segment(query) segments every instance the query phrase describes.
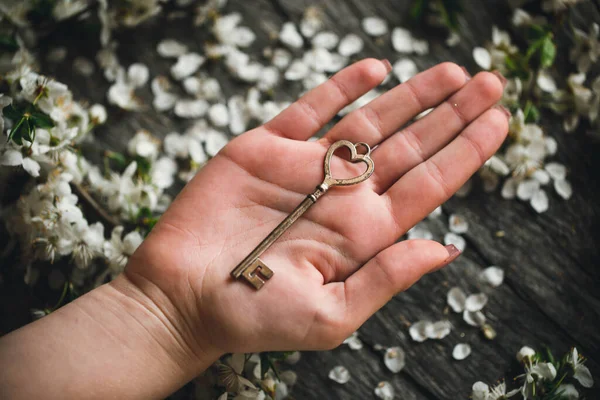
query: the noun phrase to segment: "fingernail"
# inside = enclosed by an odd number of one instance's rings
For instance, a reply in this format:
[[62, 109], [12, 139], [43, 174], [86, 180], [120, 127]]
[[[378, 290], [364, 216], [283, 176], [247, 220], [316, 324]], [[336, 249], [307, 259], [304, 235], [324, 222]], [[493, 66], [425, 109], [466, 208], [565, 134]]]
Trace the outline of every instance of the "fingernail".
[[511, 112], [505, 107], [499, 104], [492, 107], [500, 111], [506, 116], [507, 120], [510, 120], [512, 116]]
[[507, 79], [497, 70], [492, 71], [492, 73], [499, 79], [503, 86], [504, 87], [506, 87], [507, 81]]
[[381, 59], [380, 61], [383, 63], [387, 71], [387, 73], [390, 73], [392, 70], [392, 65], [388, 59]]
[[444, 266], [447, 265], [453, 261], [460, 256], [461, 252], [455, 245], [451, 244], [449, 245], [444, 246], [446, 249], [448, 253], [448, 257], [446, 259], [443, 264]]
[[472, 77], [472, 76], [466, 68], [467, 67], [461, 66], [461, 68], [463, 71], [466, 77], [466, 80], [469, 81]]

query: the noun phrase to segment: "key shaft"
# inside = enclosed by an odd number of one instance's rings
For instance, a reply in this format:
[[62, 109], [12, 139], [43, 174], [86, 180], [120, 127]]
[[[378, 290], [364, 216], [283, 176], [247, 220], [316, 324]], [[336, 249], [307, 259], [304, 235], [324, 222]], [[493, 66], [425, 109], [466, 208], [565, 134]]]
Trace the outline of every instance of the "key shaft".
[[232, 277], [239, 278], [245, 270], [252, 266], [259, 257], [276, 241], [282, 236], [285, 231], [289, 228], [315, 203], [329, 188], [328, 184], [322, 183], [314, 192], [310, 194], [265, 238], [245, 259], [241, 261], [231, 273]]

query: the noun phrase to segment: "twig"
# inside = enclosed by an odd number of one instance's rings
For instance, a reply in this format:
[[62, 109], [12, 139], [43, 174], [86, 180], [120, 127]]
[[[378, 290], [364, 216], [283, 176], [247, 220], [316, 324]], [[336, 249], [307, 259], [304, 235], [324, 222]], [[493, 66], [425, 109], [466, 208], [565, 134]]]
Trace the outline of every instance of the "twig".
[[71, 182], [71, 184], [82, 198], [108, 223], [114, 227], [120, 225], [120, 222], [112, 216], [100, 205], [96, 202], [86, 189], [81, 186], [81, 185], [77, 183]]

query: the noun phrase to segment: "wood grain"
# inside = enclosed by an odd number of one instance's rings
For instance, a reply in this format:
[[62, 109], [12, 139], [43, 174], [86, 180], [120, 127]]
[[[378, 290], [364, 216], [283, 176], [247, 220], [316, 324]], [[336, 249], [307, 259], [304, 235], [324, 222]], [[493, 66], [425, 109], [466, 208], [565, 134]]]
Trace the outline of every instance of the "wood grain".
[[[551, 208], [548, 212], [538, 216], [526, 203], [503, 200], [498, 193], [484, 194], [478, 187], [465, 199], [452, 198], [444, 207], [445, 213], [440, 219], [426, 222], [438, 241], [446, 231], [449, 213], [462, 213], [470, 223], [466, 253], [444, 270], [428, 276], [406, 292], [396, 297], [360, 329], [360, 335], [368, 345], [359, 352], [343, 346], [330, 352], [306, 353], [296, 367], [300, 380], [293, 390], [293, 397], [299, 399], [373, 399], [373, 390], [379, 381], [388, 380], [394, 385], [399, 399], [464, 399], [469, 396], [471, 385], [479, 379], [491, 384], [501, 377], [520, 373], [514, 357], [522, 344], [540, 348], [547, 346], [559, 354], [576, 345], [589, 359], [588, 366], [596, 377], [600, 371], [600, 250], [598, 244], [600, 189], [600, 145], [585, 134], [585, 127], [575, 134], [564, 135], [559, 117], [544, 114], [544, 129], [560, 143], [556, 160], [567, 165], [574, 190], [573, 198], [566, 202], [554, 194], [550, 195]], [[373, 40], [363, 33], [359, 22], [366, 16], [381, 16], [392, 26], [409, 26], [409, 1], [397, 0], [258, 0], [250, 2], [230, 0], [225, 12], [238, 11], [244, 15], [244, 23], [257, 33], [258, 41], [251, 47], [254, 55], [271, 43], [270, 33], [278, 30], [283, 21], [299, 22], [307, 5], [318, 5], [323, 11], [327, 29], [342, 35], [351, 32], [361, 35], [366, 42], [365, 50], [357, 58], [372, 56], [396, 61], [400, 56], [394, 53], [388, 37], [382, 41]], [[466, 9], [462, 24], [462, 43], [451, 49], [444, 45], [445, 33], [417, 26], [416, 33], [430, 40], [430, 55], [413, 57], [421, 70], [449, 59], [476, 71], [471, 55], [472, 48], [490, 39], [493, 23], [510, 30], [508, 9], [503, 0], [489, 0], [478, 2], [465, 0]], [[161, 17], [135, 30], [122, 31], [118, 36], [120, 57], [123, 65], [141, 61], [149, 66], [152, 75], [167, 73], [171, 62], [159, 58], [155, 50], [158, 40], [170, 37], [182, 41], [199, 52], [208, 35], [204, 30], [192, 29], [191, 15], [171, 22]], [[71, 25], [60, 28], [39, 45], [43, 52], [53, 46], [63, 45], [69, 49], [69, 60], [58, 65], [43, 64], [42, 71], [70, 85], [76, 97], [102, 103], [108, 84], [97, 71], [91, 79], [79, 76], [72, 71], [72, 57], [82, 55], [92, 59], [97, 49], [97, 31], [75, 31]], [[96, 132], [96, 142], [87, 145], [91, 158], [99, 160], [101, 149], [123, 150], [129, 138], [139, 129], [146, 129], [160, 137], [172, 131], [182, 132], [190, 123], [167, 114], [159, 114], [150, 109], [135, 114], [110, 109], [110, 123]], [[468, 292], [486, 291], [491, 300], [485, 310], [498, 335], [493, 341], [486, 340], [478, 330], [465, 324], [459, 315], [445, 312], [446, 293], [450, 287], [458, 285]], [[448, 318], [454, 326], [452, 334], [442, 341], [413, 342], [408, 335], [407, 321]], [[407, 366], [400, 374], [391, 374], [383, 364], [383, 354], [373, 349], [375, 344], [403, 347], [407, 354]], [[477, 273], [491, 264], [505, 268], [507, 276], [504, 286], [493, 290], [479, 287], [476, 282]], [[247, 86], [232, 81], [219, 64], [209, 64], [207, 72], [221, 78], [225, 95], [239, 92]], [[338, 385], [327, 378], [329, 370], [336, 365], [346, 365], [353, 377], [346, 385]], [[454, 361], [451, 356], [452, 347], [459, 342], [471, 343], [473, 354], [463, 362]], [[600, 20], [598, 0], [587, 4], [576, 21]], [[286, 83], [278, 89], [277, 98], [293, 100], [301, 92], [298, 85]], [[570, 71], [566, 58], [568, 42], [560, 42], [559, 70]], [[148, 102], [151, 98], [148, 86], [140, 93]], [[595, 399], [596, 390], [585, 393]], [[497, 237], [496, 231], [504, 231], [504, 237]]]

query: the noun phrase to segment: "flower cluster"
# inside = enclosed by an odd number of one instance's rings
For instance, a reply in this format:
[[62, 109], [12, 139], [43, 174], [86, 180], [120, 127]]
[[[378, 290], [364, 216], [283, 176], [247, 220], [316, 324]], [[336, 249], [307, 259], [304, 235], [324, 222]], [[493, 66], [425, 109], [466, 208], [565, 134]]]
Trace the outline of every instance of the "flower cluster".
[[[0, 37], [4, 46], [13, 51], [0, 54], [0, 71], [5, 79], [0, 87], [0, 130], [6, 139], [0, 146], [0, 164], [5, 171], [30, 178], [20, 198], [3, 217], [9, 232], [20, 240], [27, 283], [35, 285], [37, 269], [62, 259], [72, 267], [67, 283], [84, 291], [119, 274], [131, 256], [172, 200], [167, 192], [177, 179], [185, 183], [234, 136], [270, 119], [291, 103], [275, 99], [274, 92], [286, 84], [301, 93], [312, 89], [364, 53], [366, 37], [387, 45], [394, 58], [392, 74], [382, 85], [406, 81], [418, 72], [419, 57], [429, 53], [429, 43], [402, 26], [392, 26], [376, 15], [361, 20], [362, 32], [336, 33], [328, 29], [319, 7], [308, 7], [298, 23], [288, 21], [269, 29], [270, 44], [257, 49], [257, 34], [245, 25], [242, 13], [224, 13], [225, 0], [207, 0], [196, 6], [192, 0], [130, 0], [126, 1], [56, 0], [45, 2], [28, 0], [0, 6]], [[542, 0], [542, 16], [525, 12], [528, 0], [512, 0], [514, 31], [526, 32], [526, 48], [519, 47], [509, 33], [493, 27], [490, 42], [472, 50], [475, 61], [484, 70], [500, 70], [508, 79], [503, 102], [513, 113], [508, 141], [478, 172], [485, 192], [500, 191], [502, 198], [526, 201], [538, 212], [545, 212], [550, 205], [549, 186], [562, 198], [569, 199], [573, 191], [567, 177], [567, 167], [551, 159], [560, 152], [553, 134], [540, 126], [541, 108], [562, 116], [567, 133], [586, 125], [596, 128], [600, 106], [600, 78], [587, 77], [600, 56], [599, 26], [595, 23], [587, 30], [572, 28], [572, 45], [568, 56], [575, 70], [563, 83], [552, 66], [556, 55], [556, 14], [563, 14], [578, 0]], [[73, 69], [84, 76], [92, 76], [98, 67], [110, 85], [106, 95], [107, 110], [103, 104], [85, 105], [75, 100], [67, 86], [38, 72], [43, 64], [29, 49], [35, 45], [36, 25], [72, 19], [84, 23], [95, 17], [100, 24], [99, 50], [94, 61], [78, 56]], [[284, 398], [297, 379], [293, 371], [278, 372], [279, 364], [296, 362], [300, 354], [262, 353], [249, 355], [235, 354], [223, 358], [196, 381], [197, 397], [249, 399]], [[195, 29], [202, 29], [211, 39], [196, 48], [169, 37], [156, 41], [156, 54], [170, 62], [166, 71], [152, 71], [140, 61], [123, 66], [118, 58], [115, 30], [134, 27], [171, 8], [173, 15], [193, 7]], [[503, 399], [519, 392], [527, 398], [563, 391], [563, 395], [578, 398], [575, 386], [558, 382], [565, 373], [588, 388], [593, 381], [576, 350], [559, 363], [525, 351], [523, 386], [507, 393], [505, 383], [492, 388], [480, 382], [473, 387], [473, 399]], [[151, 109], [185, 124], [180, 132], [130, 132], [125, 152], [106, 151], [103, 165], [92, 164], [82, 144], [94, 141], [93, 129], [107, 122], [109, 111], [116, 109], [133, 112]], [[482, 292], [467, 295], [460, 287], [451, 288], [447, 294], [448, 309], [460, 315], [466, 324], [479, 328], [489, 340], [497, 335], [484, 314], [491, 290], [503, 283], [504, 269], [491, 265], [479, 274]], [[461, 40], [458, 32], [461, 7], [459, 1], [414, 0], [412, 16], [451, 28], [446, 44], [453, 47]], [[453, 328], [450, 315], [440, 320], [431, 318], [413, 322], [407, 332], [415, 342], [447, 338]], [[465, 250], [469, 224], [462, 215], [450, 215], [443, 242]], [[374, 345], [373, 350], [381, 353], [384, 365], [395, 374], [403, 371], [406, 362], [403, 348]], [[340, 112], [340, 117], [372, 101], [384, 92], [377, 87]], [[339, 364], [328, 373], [331, 380], [343, 385], [351, 379], [350, 370]], [[373, 390], [380, 399], [394, 399], [394, 386], [383, 380]], [[469, 343], [456, 343], [451, 354], [455, 360], [465, 360], [472, 353]], [[407, 232], [408, 238], [434, 238], [423, 222]], [[58, 46], [48, 53], [46, 62], [59, 63], [65, 59], [66, 49]], [[216, 66], [227, 72], [233, 84], [220, 81], [209, 72]], [[356, 332], [344, 342], [353, 350], [361, 350], [363, 343]], [[440, 218], [442, 207], [430, 214], [429, 221]], [[471, 188], [468, 183], [457, 195], [466, 195]], [[142, 93], [150, 92], [153, 98], [147, 100]], [[51, 274], [48, 280], [61, 281]]]
[[522, 365], [525, 372], [514, 379], [520, 381], [520, 386], [507, 392], [507, 386], [504, 381], [491, 388], [481, 380], [473, 385], [472, 400], [504, 400], [520, 394], [522, 398], [526, 400], [579, 399], [579, 393], [575, 385], [576, 382], [584, 388], [591, 388], [594, 382], [589, 369], [583, 364], [584, 360], [575, 347], [560, 360], [555, 360], [549, 351], [544, 355], [525, 345], [517, 354], [517, 359]]

